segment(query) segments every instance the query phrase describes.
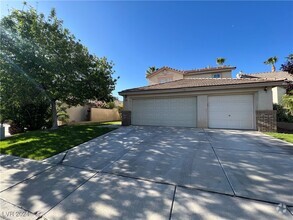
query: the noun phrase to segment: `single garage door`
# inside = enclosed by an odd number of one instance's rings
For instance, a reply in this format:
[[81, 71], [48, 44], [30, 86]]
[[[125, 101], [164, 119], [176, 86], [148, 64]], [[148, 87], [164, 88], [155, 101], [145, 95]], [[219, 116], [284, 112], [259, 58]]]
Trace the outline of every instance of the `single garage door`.
[[229, 96], [212, 96], [208, 97], [208, 112], [209, 128], [218, 128], [239, 129], [252, 129], [254, 128], [253, 124], [254, 120], [253, 119], [254, 115], [253, 100], [253, 95], [233, 95]]
[[171, 126], [192, 127], [196, 127], [196, 97], [183, 97], [181, 98], [170, 98], [138, 99], [134, 99], [132, 103], [132, 125], [143, 125], [166, 126]]

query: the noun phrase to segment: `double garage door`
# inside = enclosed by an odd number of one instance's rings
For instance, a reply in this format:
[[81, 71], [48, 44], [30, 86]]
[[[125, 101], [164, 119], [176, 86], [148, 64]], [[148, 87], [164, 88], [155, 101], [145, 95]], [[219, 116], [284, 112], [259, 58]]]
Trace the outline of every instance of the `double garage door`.
[[132, 109], [132, 125], [144, 125], [167, 126], [195, 127], [196, 127], [196, 97], [185, 97], [183, 98], [171, 98], [149, 99], [143, 99], [133, 100]]
[[[197, 102], [196, 97], [182, 97], [178, 98], [162, 98], [134, 99], [132, 106], [132, 124], [136, 125], [172, 126], [189, 127], [196, 127], [197, 115]], [[207, 110], [208, 108], [208, 127], [213, 128], [247, 129], [253, 129], [254, 122], [253, 95], [233, 95], [229, 96], [209, 96]]]

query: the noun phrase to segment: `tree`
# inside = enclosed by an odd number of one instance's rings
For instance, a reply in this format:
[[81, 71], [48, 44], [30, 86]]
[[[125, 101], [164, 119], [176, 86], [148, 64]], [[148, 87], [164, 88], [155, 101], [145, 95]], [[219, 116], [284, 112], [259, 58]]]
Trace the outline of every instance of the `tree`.
[[222, 66], [225, 62], [226, 59], [222, 57], [220, 57], [216, 59], [216, 63], [220, 66]]
[[286, 60], [285, 64], [281, 64], [281, 70], [286, 71], [291, 74], [293, 74], [293, 54], [290, 54], [287, 58], [287, 62]]
[[[286, 88], [286, 93], [282, 98], [282, 103], [286, 109], [290, 112], [291, 115], [293, 115], [293, 84], [288, 84]], [[290, 74], [293, 74], [293, 54], [289, 54], [289, 56], [285, 58], [288, 60], [284, 63], [286, 64], [282, 64], [280, 69], [284, 71], [286, 71]]]
[[[49, 116], [49, 110], [50, 102], [42, 92], [40, 92], [30, 80], [22, 74], [13, 71], [13, 68], [9, 68], [9, 65], [0, 59], [0, 101], [1, 101], [0, 108], [0, 119], [1, 125], [6, 120], [12, 120], [14, 126], [18, 128], [17, 130], [21, 132], [25, 128], [28, 130], [34, 130], [39, 129], [47, 125], [47, 123]], [[4, 68], [7, 72], [2, 72]]]
[[273, 57], [268, 58], [265, 62], [264, 60], [264, 64], [271, 65], [272, 69], [272, 72], [275, 72], [276, 68], [275, 69], [275, 64], [278, 60], [279, 59], [275, 56]]
[[108, 62], [106, 58], [99, 58], [89, 53], [88, 49], [81, 44], [68, 29], [63, 27], [63, 21], [59, 21], [53, 8], [50, 14], [47, 18], [42, 13], [38, 14], [34, 8], [30, 7], [27, 11], [19, 10], [14, 10], [7, 16], [2, 18], [0, 22], [1, 32], [0, 59], [5, 65], [1, 67], [1, 73], [4, 79], [13, 71], [30, 80], [39, 93], [42, 93], [50, 102], [52, 113], [52, 129], [57, 129], [57, 117], [56, 102], [59, 101], [72, 106], [85, 103], [89, 100], [94, 100], [111, 101], [112, 97], [111, 92], [115, 89], [116, 79], [112, 78], [113, 72], [113, 62]]
[[153, 73], [154, 72], [158, 70], [159, 68], [154, 67], [156, 66], [151, 66], [151, 68], [150, 66], [146, 72], [146, 75], [147, 77]]
[[282, 102], [284, 107], [289, 111], [292, 116], [293, 114], [293, 91], [290, 92], [292, 93], [286, 94], [282, 97]]

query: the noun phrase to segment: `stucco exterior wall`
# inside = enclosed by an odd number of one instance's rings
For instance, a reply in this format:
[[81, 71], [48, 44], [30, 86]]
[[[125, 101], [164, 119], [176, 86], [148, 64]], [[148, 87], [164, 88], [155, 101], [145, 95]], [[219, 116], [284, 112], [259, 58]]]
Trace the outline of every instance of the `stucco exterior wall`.
[[282, 98], [285, 93], [286, 93], [286, 89], [282, 87], [274, 87], [273, 89], [272, 87], [273, 103], [277, 104], [281, 104], [282, 102]]
[[184, 75], [184, 78], [213, 78], [214, 74], [220, 74], [221, 76], [221, 78], [232, 78], [231, 72], [220, 72], [222, 73], [218, 72], [220, 73], [214, 72], [216, 73], [207, 73], [199, 74], [197, 73], [193, 75], [189, 74], [190, 75]]
[[124, 95], [123, 100], [123, 110], [127, 111], [131, 111], [132, 109], [132, 100], [131, 96], [130, 96], [125, 97]]
[[266, 91], [263, 89], [258, 90], [257, 97], [257, 102], [256, 110], [273, 110], [273, 105], [272, 94], [272, 90], [271, 88], [267, 88]]
[[171, 81], [182, 79], [183, 79], [183, 75], [178, 73], [174, 71], [168, 70], [163, 70], [163, 71], [157, 74], [152, 77], [148, 78], [148, 84], [151, 85], [160, 83], [160, 80], [163, 79], [169, 79]]
[[202, 128], [207, 128], [208, 126], [208, 96], [206, 95], [201, 95], [197, 96], [197, 127]]
[[91, 108], [91, 115], [90, 120], [92, 121], [99, 122], [116, 121], [121, 120], [120, 113], [119, 115], [118, 109], [105, 109], [95, 108]]
[[89, 106], [77, 106], [75, 107], [71, 107], [67, 109], [66, 110], [67, 113], [69, 117], [69, 122], [79, 122], [88, 120], [87, 118]]

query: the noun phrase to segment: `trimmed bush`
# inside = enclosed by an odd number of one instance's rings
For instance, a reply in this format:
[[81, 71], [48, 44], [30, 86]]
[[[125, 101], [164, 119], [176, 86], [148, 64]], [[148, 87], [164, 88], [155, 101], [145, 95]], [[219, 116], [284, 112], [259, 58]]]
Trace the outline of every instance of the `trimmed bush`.
[[277, 104], [274, 104], [273, 107], [273, 109], [277, 111], [277, 121], [280, 122], [293, 122], [293, 115], [291, 115], [290, 111], [285, 108], [281, 105]]

